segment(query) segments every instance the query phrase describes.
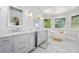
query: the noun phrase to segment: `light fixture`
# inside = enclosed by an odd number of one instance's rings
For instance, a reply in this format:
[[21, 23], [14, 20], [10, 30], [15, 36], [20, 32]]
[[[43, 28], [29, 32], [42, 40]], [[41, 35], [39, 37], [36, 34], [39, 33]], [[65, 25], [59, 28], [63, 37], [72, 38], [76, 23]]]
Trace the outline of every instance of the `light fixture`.
[[45, 17], [40, 17], [41, 20], [45, 19], [43, 18]]
[[29, 11], [28, 13], [28, 17], [31, 18], [32, 18], [33, 14]]

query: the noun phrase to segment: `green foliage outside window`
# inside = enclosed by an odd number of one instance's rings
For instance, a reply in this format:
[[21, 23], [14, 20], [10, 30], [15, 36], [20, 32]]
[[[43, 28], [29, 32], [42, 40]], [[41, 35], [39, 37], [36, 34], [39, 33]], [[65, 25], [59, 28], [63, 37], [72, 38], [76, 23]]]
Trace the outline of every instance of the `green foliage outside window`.
[[55, 20], [55, 28], [65, 28], [65, 18], [58, 18], [56, 19]]
[[77, 16], [72, 16], [71, 24], [71, 28], [74, 29], [79, 29], [79, 15], [75, 15]]
[[47, 28], [51, 28], [51, 19], [44, 19], [44, 27]]

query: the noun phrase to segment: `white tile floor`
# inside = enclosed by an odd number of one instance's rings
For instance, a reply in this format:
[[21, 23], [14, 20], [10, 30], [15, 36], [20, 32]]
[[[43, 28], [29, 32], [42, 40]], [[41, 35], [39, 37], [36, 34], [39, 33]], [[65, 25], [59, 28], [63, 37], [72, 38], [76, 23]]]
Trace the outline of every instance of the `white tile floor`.
[[45, 49], [39, 47], [37, 48], [33, 51], [31, 52], [34, 53], [79, 53], [79, 42], [78, 41], [66, 40], [61, 41], [63, 42], [57, 43], [52, 42], [52, 40], [50, 38], [49, 40], [48, 43], [49, 41], [49, 46]]

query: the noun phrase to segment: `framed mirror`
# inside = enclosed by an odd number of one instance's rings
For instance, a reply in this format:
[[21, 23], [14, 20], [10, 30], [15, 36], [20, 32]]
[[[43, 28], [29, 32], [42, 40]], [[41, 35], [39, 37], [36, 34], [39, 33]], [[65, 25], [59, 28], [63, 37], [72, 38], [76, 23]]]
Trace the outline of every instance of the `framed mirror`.
[[18, 27], [22, 25], [23, 19], [23, 11], [22, 10], [15, 7], [10, 6], [9, 9], [10, 12], [9, 13], [8, 26], [11, 27]]

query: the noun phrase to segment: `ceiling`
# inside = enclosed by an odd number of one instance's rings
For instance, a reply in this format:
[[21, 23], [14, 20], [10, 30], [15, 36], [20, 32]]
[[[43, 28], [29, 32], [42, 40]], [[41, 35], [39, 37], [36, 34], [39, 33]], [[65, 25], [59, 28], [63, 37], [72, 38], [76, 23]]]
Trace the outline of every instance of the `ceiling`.
[[55, 15], [59, 14], [66, 13], [74, 9], [75, 8], [77, 7], [73, 6], [55, 6], [51, 7], [53, 6], [49, 7], [50, 6], [46, 7], [40, 7], [41, 11], [45, 14], [51, 15]]
[[33, 13], [40, 14], [40, 13], [46, 15], [55, 15], [59, 14], [66, 13], [72, 10], [78, 6], [25, 6], [22, 8], [25, 8], [29, 10]]

